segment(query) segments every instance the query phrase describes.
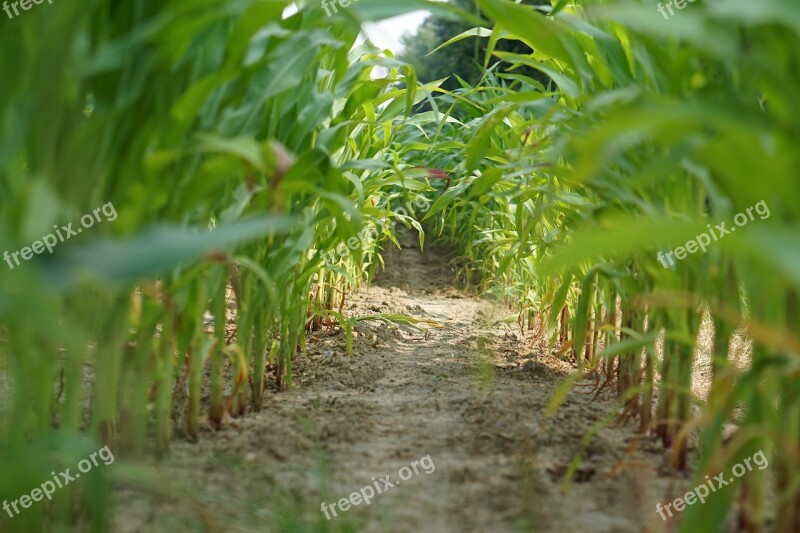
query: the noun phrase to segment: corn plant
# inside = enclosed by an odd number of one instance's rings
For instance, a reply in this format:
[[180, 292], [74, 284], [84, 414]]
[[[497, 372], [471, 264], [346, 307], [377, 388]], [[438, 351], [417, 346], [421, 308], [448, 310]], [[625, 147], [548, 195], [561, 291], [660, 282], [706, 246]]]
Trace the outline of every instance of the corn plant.
[[[239, 0], [222, 4], [201, 0], [146, 1], [124, 6], [92, 1], [83, 5], [59, 4], [30, 12], [3, 27], [1, 56], [13, 76], [0, 90], [3, 121], [0, 139], [0, 245], [14, 251], [101, 205], [114, 206], [116, 218], [0, 276], [0, 374], [3, 378], [0, 449], [0, 499], [16, 499], [38, 476], [78, 461], [93, 437], [125, 455], [166, 454], [175, 435], [199, 439], [203, 415], [214, 428], [226, 420], [262, 408], [269, 379], [277, 389], [291, 385], [293, 360], [304, 350], [306, 333], [320, 311], [339, 308], [340, 298], [368, 278], [377, 264], [382, 238], [395, 238], [391, 225], [340, 264], [326, 265], [321, 257], [370, 222], [436, 188], [406, 163], [392, 132], [431, 89], [419, 90], [413, 71], [370, 44], [355, 46], [361, 20], [416, 8], [421, 2], [384, 2], [338, 17], [334, 25], [313, 5], [289, 16], [288, 1]], [[94, 477], [87, 494], [71, 490], [55, 504], [35, 506], [9, 521], [10, 530], [43, 531], [58, 523], [68, 529], [80, 515], [97, 531], [107, 528], [103, 477]], [[387, 67], [388, 75], [374, 79], [369, 74], [378, 65]], [[204, 405], [203, 384], [208, 384], [209, 396]]]
[[[723, 1], [692, 6], [667, 24], [655, 9], [640, 2], [553, 2], [553, 8], [538, 9], [503, 0], [478, 0], [487, 21], [482, 28], [456, 38], [485, 38], [488, 54], [506, 62], [505, 73], [487, 73], [479, 87], [468, 86], [437, 98], [438, 108], [461, 121], [456, 129], [446, 120], [431, 120], [424, 134], [409, 131], [409, 138], [428, 145], [410, 158], [444, 151], [454, 178], [453, 194], [434, 205], [426, 217], [464, 253], [469, 277], [517, 306], [520, 319], [535, 319], [559, 355], [571, 357], [582, 375], [595, 373], [598, 394], [614, 385], [623, 402], [621, 421], [638, 418], [640, 431], [655, 433], [671, 451], [675, 469], [689, 470], [688, 431], [699, 430], [702, 444], [693, 472], [699, 481], [761, 448], [769, 452], [776, 469], [770, 477], [755, 471], [735, 489], [714, 493], [705, 505], [687, 508], [682, 524], [685, 530], [718, 530], [738, 493], [738, 523], [752, 531], [762, 530], [773, 513], [775, 531], [798, 529], [800, 427], [796, 368], [800, 347], [796, 334], [798, 277], [797, 187], [792, 185], [800, 163], [792, 146], [798, 135], [798, 89], [792, 73], [798, 65], [799, 11], [793, 3], [776, 0], [745, 8], [741, 2]], [[715, 336], [713, 384], [708, 400], [691, 397], [692, 366], [703, 309], [711, 314]], [[684, 250], [685, 260], [666, 264], [659, 256], [761, 203], [760, 216], [697, 253]], [[752, 362], [739, 369], [730, 360], [731, 338], [742, 327], [753, 343]], [[519, 39], [531, 48], [529, 55], [494, 51], [498, 39]], [[514, 65], [534, 68], [551, 78], [547, 85], [514, 73]], [[736, 435], [723, 439], [724, 422], [736, 422]], [[705, 414], [692, 421], [691, 404], [702, 403]], [[664, 342], [658, 354], [655, 341], [663, 334]], [[744, 405], [744, 417], [736, 416], [736, 405]]]

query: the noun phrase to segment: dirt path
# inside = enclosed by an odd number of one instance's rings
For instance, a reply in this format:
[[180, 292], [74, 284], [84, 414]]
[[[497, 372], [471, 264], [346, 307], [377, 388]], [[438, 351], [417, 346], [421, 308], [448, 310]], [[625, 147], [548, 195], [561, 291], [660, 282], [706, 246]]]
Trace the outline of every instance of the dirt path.
[[[444, 327], [423, 332], [392, 324], [365, 322], [358, 324], [353, 356], [344, 355], [344, 335], [339, 331], [319, 331], [309, 339], [308, 357], [298, 360], [293, 388], [281, 393], [270, 392], [265, 410], [231, 422], [222, 432], [206, 432], [198, 445], [176, 440], [171, 454], [152, 475], [163, 494], [131, 489], [119, 491], [115, 531], [230, 531], [505, 532], [520, 531], [597, 532], [658, 531], [662, 524], [654, 510], [656, 501], [663, 500], [666, 481], [656, 475], [664, 455], [653, 442], [636, 440], [632, 427], [602, 429], [587, 447], [584, 460], [567, 495], [559, 494], [562, 478], [590, 427], [615, 409], [610, 401], [592, 401], [588, 386], [575, 389], [551, 422], [542, 415], [553, 392], [572, 368], [567, 364], [527, 348], [516, 325], [503, 322], [509, 312], [482, 299], [467, 297], [451, 285], [453, 277], [444, 251], [433, 249], [420, 254], [409, 238], [403, 249], [386, 254], [387, 269], [378, 276], [374, 286], [351, 298], [345, 307], [348, 317], [400, 312], [440, 323]], [[382, 488], [368, 506], [362, 503], [327, 520], [320, 505], [344, 499], [366, 486]], [[417, 471], [400, 469], [418, 460]], [[378, 479], [388, 476], [392, 489]]]

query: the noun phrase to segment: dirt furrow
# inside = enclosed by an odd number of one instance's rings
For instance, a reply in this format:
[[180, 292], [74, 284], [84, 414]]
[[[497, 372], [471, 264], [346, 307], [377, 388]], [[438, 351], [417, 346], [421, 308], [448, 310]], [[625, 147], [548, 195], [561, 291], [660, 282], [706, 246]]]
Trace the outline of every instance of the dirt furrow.
[[423, 254], [409, 243], [401, 250], [387, 253], [387, 270], [379, 274], [373, 286], [352, 297], [345, 307], [349, 317], [401, 312], [442, 325], [420, 331], [405, 326], [369, 321], [357, 325], [353, 355], [345, 355], [343, 333], [331, 329], [310, 336], [307, 357], [298, 360], [294, 387], [281, 393], [270, 393], [264, 410], [230, 422], [222, 432], [206, 432], [198, 445], [176, 441], [171, 456], [158, 465], [154, 478], [164, 494], [130, 489], [119, 491], [116, 531], [353, 531], [382, 532], [641, 531], [658, 530], [657, 515], [648, 511], [665, 482], [656, 473], [664, 457], [646, 441], [639, 442], [630, 428], [604, 428], [584, 450], [584, 464], [575, 472], [570, 493], [559, 494], [563, 476], [591, 425], [615, 411], [611, 401], [592, 401], [587, 388], [576, 389], [551, 421], [542, 414], [557, 386], [571, 370], [570, 365], [531, 348], [514, 325], [505, 323], [508, 312], [485, 299], [466, 296], [452, 286], [453, 275], [444, 252], [435, 248]]

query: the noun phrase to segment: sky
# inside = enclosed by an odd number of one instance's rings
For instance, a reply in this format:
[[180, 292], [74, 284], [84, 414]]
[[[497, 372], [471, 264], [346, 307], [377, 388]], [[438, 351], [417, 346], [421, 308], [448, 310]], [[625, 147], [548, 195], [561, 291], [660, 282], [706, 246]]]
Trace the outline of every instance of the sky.
[[[362, 28], [362, 34], [378, 47], [391, 49], [395, 54], [401, 53], [403, 47], [400, 40], [405, 32], [413, 33], [430, 13], [429, 11], [419, 10], [403, 15], [391, 18], [375, 23], [365, 23]], [[295, 4], [291, 4], [284, 11], [284, 18], [292, 15], [297, 12], [297, 8]]]
[[397, 54], [403, 49], [400, 40], [402, 35], [407, 32], [412, 33], [424, 20], [429, 15], [429, 11], [416, 11], [414, 12], [384, 20], [376, 23], [365, 23], [362, 28], [362, 32], [377, 46], [381, 48], [388, 48]]

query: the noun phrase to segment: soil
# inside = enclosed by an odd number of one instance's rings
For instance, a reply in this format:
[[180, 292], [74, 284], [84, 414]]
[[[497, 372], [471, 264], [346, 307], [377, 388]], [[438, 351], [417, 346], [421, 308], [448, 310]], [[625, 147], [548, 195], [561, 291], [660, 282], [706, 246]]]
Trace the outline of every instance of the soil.
[[[115, 492], [114, 532], [232, 531], [237, 532], [353, 531], [376, 532], [624, 532], [663, 531], [666, 525], [655, 511], [656, 505], [682, 494], [665, 475], [666, 454], [657, 442], [636, 432], [637, 424], [614, 425], [620, 408], [611, 394], [593, 399], [594, 380], [579, 381], [551, 419], [544, 414], [554, 392], [575, 369], [523, 335], [507, 310], [485, 298], [468, 295], [451, 284], [455, 277], [447, 250], [434, 247], [421, 252], [408, 234], [401, 249], [385, 253], [387, 269], [379, 273], [372, 286], [350, 297], [345, 306], [348, 317], [398, 312], [439, 324], [420, 328], [376, 321], [358, 322], [353, 355], [346, 355], [344, 334], [338, 327], [310, 334], [307, 353], [296, 360], [294, 383], [287, 391], [267, 393], [264, 410], [229, 421], [218, 433], [206, 428], [198, 444], [176, 439], [169, 456], [148, 466], [135, 484], [130, 478]], [[384, 490], [368, 504], [361, 503], [326, 520], [321, 504], [332, 504], [367, 486]], [[579, 452], [583, 460], [570, 476], [569, 491], [561, 492], [568, 470]], [[392, 488], [379, 481], [388, 475]]]

